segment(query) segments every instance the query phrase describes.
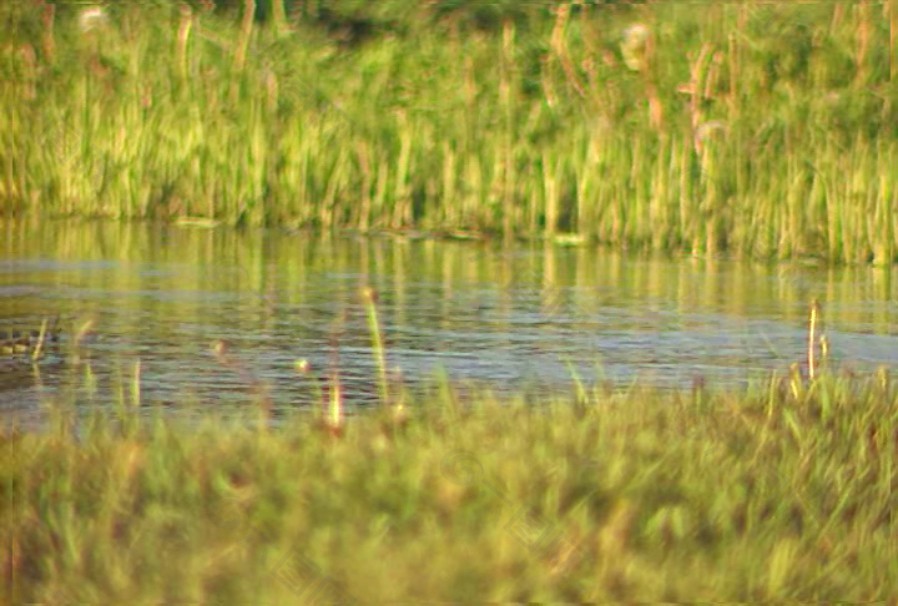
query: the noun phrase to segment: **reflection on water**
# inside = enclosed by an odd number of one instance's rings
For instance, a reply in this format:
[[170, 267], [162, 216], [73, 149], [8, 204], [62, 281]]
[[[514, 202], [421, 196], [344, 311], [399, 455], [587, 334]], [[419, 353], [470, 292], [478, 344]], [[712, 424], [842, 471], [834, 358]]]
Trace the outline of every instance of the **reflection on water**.
[[[37, 328], [43, 318], [59, 314], [70, 323], [93, 319], [97, 328], [87, 347], [98, 388], [93, 401], [110, 402], [119, 396], [113, 387], [140, 360], [143, 401], [177, 405], [245, 402], [253, 378], [267, 389], [279, 407], [311, 402], [314, 386], [294, 372], [295, 360], [306, 357], [320, 373], [338, 365], [351, 402], [362, 403], [373, 396], [376, 377], [360, 289], [368, 284], [376, 289], [387, 340], [389, 366], [408, 383], [415, 384], [442, 369], [453, 379], [488, 383], [498, 390], [567, 389], [573, 371], [586, 380], [601, 378], [619, 385], [640, 378], [663, 385], [685, 385], [699, 375], [711, 383], [730, 384], [767, 371], [784, 368], [803, 356], [808, 305], [815, 296], [821, 300], [831, 345], [839, 361], [861, 369], [898, 360], [892, 270], [864, 268], [829, 269], [793, 264], [768, 265], [709, 259], [639, 258], [596, 249], [530, 244], [508, 249], [497, 244], [260, 231], [201, 230], [154, 226], [67, 222], [43, 224], [0, 224], [0, 328]], [[0, 367], [0, 410], [34, 411], [40, 402], [66, 388], [66, 363], [51, 356], [37, 371], [26, 365]], [[244, 373], [219, 363], [209, 345], [221, 338]]]

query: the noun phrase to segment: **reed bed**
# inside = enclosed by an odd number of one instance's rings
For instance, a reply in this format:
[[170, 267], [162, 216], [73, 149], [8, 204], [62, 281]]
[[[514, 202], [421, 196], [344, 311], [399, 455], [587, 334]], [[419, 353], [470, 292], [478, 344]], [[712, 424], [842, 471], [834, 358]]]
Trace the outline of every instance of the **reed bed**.
[[319, 2], [282, 19], [257, 23], [246, 10], [208, 11], [186, 5], [125, 3], [102, 8], [12, 2], [0, 10], [4, 23], [0, 72], [11, 85], [2, 88], [0, 213], [174, 220], [198, 218], [231, 224], [382, 230], [420, 229], [440, 233], [482, 232], [513, 237], [570, 237], [629, 248], [774, 258], [814, 256], [837, 262], [890, 264], [895, 260], [898, 139], [895, 90], [898, 19], [893, 2], [721, 4], [700, 11], [673, 1], [638, 5], [537, 4], [527, 10], [499, 2], [486, 17], [472, 3], [404, 3], [384, 2], [382, 11], [336, 4], [350, 24], [366, 24], [366, 35], [325, 27]]

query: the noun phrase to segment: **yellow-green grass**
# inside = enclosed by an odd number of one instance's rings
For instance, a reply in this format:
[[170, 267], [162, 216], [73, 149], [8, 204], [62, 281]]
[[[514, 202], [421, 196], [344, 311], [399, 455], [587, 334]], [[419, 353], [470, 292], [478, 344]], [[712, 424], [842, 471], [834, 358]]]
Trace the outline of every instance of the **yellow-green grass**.
[[7, 428], [0, 439], [0, 532], [4, 598], [11, 603], [305, 603], [675, 601], [872, 601], [898, 594], [894, 516], [898, 503], [898, 396], [887, 374], [847, 380], [826, 373], [808, 384], [793, 376], [739, 392], [669, 392], [636, 387], [618, 394], [597, 390], [535, 402], [480, 394], [463, 396], [445, 382], [408, 399], [400, 417], [392, 406], [348, 417], [340, 432], [324, 431], [321, 417], [300, 413], [268, 426], [256, 424], [255, 410], [245, 420], [225, 420], [206, 410], [203, 422], [130, 405], [75, 422], [71, 403], [55, 403], [47, 431], [26, 433]]
[[895, 260], [895, 187], [898, 144], [895, 65], [898, 24], [893, 3], [718, 3], [699, 11], [681, 3], [540, 7], [519, 11], [506, 2], [484, 17], [473, 2], [454, 12], [444, 3], [383, 3], [380, 12], [359, 3], [330, 3], [349, 18], [372, 20], [370, 36], [349, 40], [325, 26], [319, 2], [296, 14], [289, 30], [243, 19], [239, 10], [212, 12], [137, 1], [107, 6], [105, 19], [84, 24], [80, 5], [64, 5], [54, 13], [37, 3], [6, 3], [0, 14], [6, 26], [0, 41], [0, 73], [7, 84], [0, 92], [0, 212], [276, 225], [503, 233], [509, 237], [553, 237], [567, 233], [621, 247], [773, 257], [816, 256], [836, 261], [890, 263]]

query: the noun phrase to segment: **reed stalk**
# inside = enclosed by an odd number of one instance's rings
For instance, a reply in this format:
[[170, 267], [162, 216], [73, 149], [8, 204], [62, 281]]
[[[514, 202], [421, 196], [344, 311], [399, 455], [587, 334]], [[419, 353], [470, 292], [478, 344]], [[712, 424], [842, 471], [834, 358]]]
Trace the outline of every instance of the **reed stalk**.
[[820, 320], [820, 306], [819, 301], [815, 299], [810, 305], [807, 352], [807, 360], [808, 376], [811, 381], [815, 380], [817, 368], [817, 361], [815, 356], [818, 343], [817, 331]]
[[48, 323], [47, 319], [44, 319], [41, 324], [37, 338], [32, 350], [31, 357], [32, 362], [38, 361], [41, 357], [43, 353], [44, 343], [47, 333], [47, 329]]
[[368, 327], [372, 343], [372, 354], [374, 358], [381, 404], [387, 406], [390, 402], [390, 395], [386, 361], [386, 352], [382, 334], [382, 330], [377, 309], [377, 295], [373, 288], [365, 287], [362, 291], [363, 300], [365, 304]]

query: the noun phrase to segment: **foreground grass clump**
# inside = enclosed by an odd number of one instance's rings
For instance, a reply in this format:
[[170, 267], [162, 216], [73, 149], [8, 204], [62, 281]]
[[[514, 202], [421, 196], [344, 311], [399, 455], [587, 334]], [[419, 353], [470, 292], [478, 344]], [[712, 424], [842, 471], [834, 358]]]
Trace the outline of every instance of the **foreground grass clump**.
[[[243, 224], [500, 233], [508, 237], [561, 237], [567, 235], [627, 248], [733, 254], [766, 258], [814, 256], [841, 262], [895, 262], [898, 229], [894, 216], [897, 150], [898, 17], [894, 3], [716, 3], [699, 12], [684, 3], [355, 2], [293, 2], [289, 16], [274, 17], [281, 2], [176, 3], [120, 2], [103, 8], [71, 3], [10, 2], [0, 7], [0, 77], [9, 84], [0, 91], [0, 141], [0, 213], [204, 221]], [[252, 19], [257, 4], [274, 15], [266, 24]]]
[[867, 381], [844, 381], [825, 376], [807, 385], [795, 380], [740, 394], [674, 393], [635, 389], [626, 394], [582, 393], [574, 401], [500, 402], [486, 395], [464, 402], [447, 386], [407, 406], [398, 420], [394, 411], [372, 411], [349, 418], [340, 432], [322, 431], [321, 420], [299, 415], [272, 428], [209, 421], [198, 425], [128, 413], [87, 421], [75, 431], [63, 421], [44, 434], [5, 433], [2, 439], [2, 567], [8, 599], [14, 602], [269, 603], [443, 601], [447, 602], [749, 600], [869, 601], [897, 595], [898, 575], [892, 512], [898, 507], [898, 394], [886, 375]]

